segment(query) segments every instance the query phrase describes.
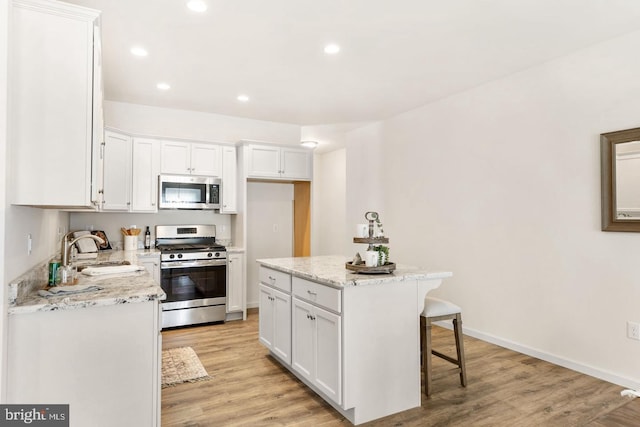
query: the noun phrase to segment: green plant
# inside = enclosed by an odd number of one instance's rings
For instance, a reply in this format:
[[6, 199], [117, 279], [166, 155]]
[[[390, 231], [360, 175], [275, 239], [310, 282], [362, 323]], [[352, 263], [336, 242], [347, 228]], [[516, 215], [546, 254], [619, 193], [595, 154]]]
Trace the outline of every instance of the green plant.
[[380, 245], [376, 247], [375, 248], [375, 249], [378, 253], [378, 265], [381, 266], [385, 264], [390, 262], [389, 259], [389, 246]]

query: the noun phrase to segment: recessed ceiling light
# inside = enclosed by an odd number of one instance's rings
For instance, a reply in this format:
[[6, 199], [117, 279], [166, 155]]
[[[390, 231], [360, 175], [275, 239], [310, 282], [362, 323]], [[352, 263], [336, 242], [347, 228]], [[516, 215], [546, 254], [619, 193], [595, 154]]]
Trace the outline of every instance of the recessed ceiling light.
[[138, 46], [135, 46], [131, 48], [130, 52], [134, 55], [143, 57], [148, 55], [148, 54], [147, 50], [142, 47]]
[[327, 54], [334, 55], [332, 54], [337, 54], [340, 50], [340, 46], [332, 43], [325, 46], [324, 51]]
[[246, 95], [242, 94], [237, 96], [237, 100], [241, 102], [247, 102], [249, 101], [249, 97]]
[[160, 90], [169, 90], [171, 86], [169, 84], [162, 82], [157, 84], [157, 88]]
[[318, 146], [318, 142], [309, 140], [305, 141], [303, 141], [302, 140], [301, 145], [308, 148], [314, 148]]
[[195, 12], [199, 12], [199, 13], [203, 12], [207, 10], [207, 5], [204, 1], [200, 0], [189, 0], [187, 3], [187, 7], [191, 10]]

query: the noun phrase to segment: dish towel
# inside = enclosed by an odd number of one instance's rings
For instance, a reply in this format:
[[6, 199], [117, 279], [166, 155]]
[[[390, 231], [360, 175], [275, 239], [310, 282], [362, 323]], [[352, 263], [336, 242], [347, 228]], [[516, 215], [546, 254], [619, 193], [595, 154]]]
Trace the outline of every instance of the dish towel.
[[48, 290], [39, 290], [38, 293], [40, 296], [47, 297], [55, 296], [68, 295], [88, 292], [97, 291], [104, 289], [104, 288], [99, 286], [93, 285], [73, 285], [69, 286], [63, 286], [53, 287]]
[[121, 265], [117, 266], [91, 267], [84, 268], [81, 272], [82, 274], [90, 276], [95, 276], [113, 274], [129, 273], [134, 272], [141, 271], [145, 269], [143, 266], [133, 265]]

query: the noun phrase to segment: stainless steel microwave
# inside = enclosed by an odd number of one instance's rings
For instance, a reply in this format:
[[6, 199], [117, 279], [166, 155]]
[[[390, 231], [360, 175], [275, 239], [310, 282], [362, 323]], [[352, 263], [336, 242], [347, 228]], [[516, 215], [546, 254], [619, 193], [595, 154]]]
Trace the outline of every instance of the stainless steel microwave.
[[159, 209], [181, 209], [204, 210], [212, 210], [220, 208], [221, 185], [221, 178], [205, 176], [183, 175], [160, 175], [158, 188], [159, 194]]

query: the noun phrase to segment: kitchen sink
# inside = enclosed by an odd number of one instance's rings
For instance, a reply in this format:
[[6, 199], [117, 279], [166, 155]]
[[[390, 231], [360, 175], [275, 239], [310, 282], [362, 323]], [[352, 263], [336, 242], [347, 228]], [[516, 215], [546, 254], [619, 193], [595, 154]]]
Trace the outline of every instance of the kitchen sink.
[[117, 266], [130, 265], [132, 264], [128, 261], [125, 260], [121, 261], [108, 261], [97, 263], [78, 266], [77, 267], [77, 271], [80, 272], [85, 269], [87, 268], [91, 268], [110, 267]]

